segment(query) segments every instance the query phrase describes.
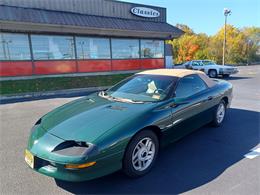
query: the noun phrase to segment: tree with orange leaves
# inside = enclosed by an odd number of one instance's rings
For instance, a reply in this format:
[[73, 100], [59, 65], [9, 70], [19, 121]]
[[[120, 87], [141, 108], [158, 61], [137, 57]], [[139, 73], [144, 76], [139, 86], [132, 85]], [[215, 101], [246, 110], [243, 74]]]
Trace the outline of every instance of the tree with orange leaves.
[[[221, 63], [222, 57], [223, 37], [224, 35], [222, 27], [216, 34], [212, 36], [208, 36], [202, 33], [196, 35], [187, 25], [179, 24], [176, 26], [186, 33], [179, 38], [168, 41], [168, 43], [172, 45], [174, 62], [177, 63], [182, 63], [189, 60], [210, 59], [218, 63]], [[239, 29], [231, 25], [227, 25], [227, 29], [226, 62], [231, 64], [235, 64], [256, 62], [260, 62], [260, 28], [254, 27], [250, 27]]]
[[206, 52], [200, 52], [204, 50], [205, 50], [205, 45], [206, 47], [208, 41], [208, 37], [206, 35], [202, 34], [197, 35], [195, 34], [188, 33], [183, 35], [178, 39], [174, 39], [168, 42], [173, 45], [173, 54], [175, 61], [175, 63], [180, 63], [191, 60], [195, 59], [198, 57], [205, 57], [205, 54], [204, 56], [201, 54]]

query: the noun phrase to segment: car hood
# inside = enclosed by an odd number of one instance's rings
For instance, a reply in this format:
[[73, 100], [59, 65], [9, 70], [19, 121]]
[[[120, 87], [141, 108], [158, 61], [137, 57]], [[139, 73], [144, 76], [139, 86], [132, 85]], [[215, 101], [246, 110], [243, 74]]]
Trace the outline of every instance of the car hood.
[[220, 68], [226, 68], [224, 69], [229, 68], [227, 69], [232, 68], [237, 68], [233, 66], [221, 65], [214, 65], [212, 66], [216, 66]]
[[148, 109], [152, 103], [135, 104], [120, 102], [111, 101], [103, 98], [95, 94], [87, 97], [81, 98], [70, 103], [64, 105], [52, 111], [46, 115], [42, 119], [41, 126], [49, 133], [58, 137], [64, 140], [84, 141], [93, 143], [96, 139], [107, 131], [114, 127], [120, 123], [133, 117], [138, 115]]

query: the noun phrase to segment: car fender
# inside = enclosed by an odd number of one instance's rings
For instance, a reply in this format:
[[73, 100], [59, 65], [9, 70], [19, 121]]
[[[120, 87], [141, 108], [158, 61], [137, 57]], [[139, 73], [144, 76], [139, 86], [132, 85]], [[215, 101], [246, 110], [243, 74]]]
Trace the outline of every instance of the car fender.
[[[94, 141], [95, 143], [98, 147], [101, 153], [106, 154], [117, 153], [125, 150], [128, 144], [134, 135], [141, 131], [141, 130], [149, 128], [155, 128], [161, 131], [164, 127], [165, 126], [167, 126], [167, 122], [164, 121], [162, 124], [161, 119], [164, 118], [164, 120], [168, 120], [170, 124], [171, 120], [171, 108], [169, 107], [168, 109], [160, 110], [160, 106], [152, 110], [146, 112], [134, 117], [130, 118], [126, 121], [123, 122], [111, 129]], [[169, 116], [168, 118], [166, 117]]]
[[207, 74], [209, 74], [209, 73], [210, 70], [214, 70], [218, 73], [216, 74], [219, 74], [219, 68], [214, 65], [215, 66], [212, 66], [208, 67], [207, 72], [208, 73], [204, 72]]
[[208, 74], [209, 70], [209, 68], [205, 66], [204, 69], [204, 73], [207, 74]]

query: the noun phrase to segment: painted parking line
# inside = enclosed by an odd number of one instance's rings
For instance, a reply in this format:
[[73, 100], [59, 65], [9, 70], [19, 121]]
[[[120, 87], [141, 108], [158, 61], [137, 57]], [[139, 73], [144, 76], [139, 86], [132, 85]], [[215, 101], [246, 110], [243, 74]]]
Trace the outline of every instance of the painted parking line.
[[245, 155], [244, 156], [249, 159], [253, 159], [258, 156], [260, 155], [260, 147], [258, 148], [257, 148], [253, 150]]
[[256, 72], [247, 72], [248, 75], [256, 75], [258, 73]]

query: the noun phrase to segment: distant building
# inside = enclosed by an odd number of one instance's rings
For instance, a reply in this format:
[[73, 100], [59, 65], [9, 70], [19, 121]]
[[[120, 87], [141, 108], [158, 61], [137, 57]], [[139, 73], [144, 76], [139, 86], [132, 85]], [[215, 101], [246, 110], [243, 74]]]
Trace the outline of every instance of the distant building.
[[166, 22], [166, 8], [108, 0], [7, 0], [0, 0], [0, 76], [5, 77], [77, 73], [94, 73], [98, 72], [109, 73], [119, 71], [130, 71], [157, 68], [162, 68], [166, 66], [165, 53], [165, 40], [179, 37], [182, 33], [182, 31]]

